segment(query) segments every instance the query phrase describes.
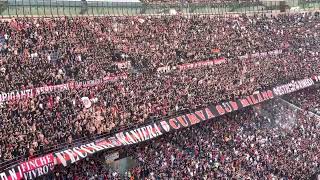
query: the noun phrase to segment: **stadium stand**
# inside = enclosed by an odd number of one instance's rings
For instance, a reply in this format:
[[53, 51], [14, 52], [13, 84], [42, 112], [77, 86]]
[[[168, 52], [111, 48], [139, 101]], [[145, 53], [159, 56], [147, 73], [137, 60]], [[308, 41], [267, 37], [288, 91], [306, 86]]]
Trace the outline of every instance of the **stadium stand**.
[[[67, 91], [44, 94], [23, 100], [15, 100], [3, 103], [1, 114], [3, 118], [2, 129], [2, 162], [23, 155], [31, 156], [42, 148], [50, 147], [65, 142], [71, 143], [75, 139], [109, 132], [115, 128], [132, 125], [165, 116], [171, 116], [183, 111], [190, 111], [225, 100], [231, 100], [289, 81], [311, 76], [319, 72], [318, 66], [311, 66], [317, 62], [317, 34], [319, 18], [311, 14], [300, 14], [275, 17], [249, 17], [243, 16], [233, 19], [217, 19], [201, 17], [186, 18], [180, 17], [147, 18], [143, 24], [140, 18], [82, 18], [32, 19], [24, 18], [2, 23], [3, 38], [1, 88], [4, 92], [29, 89], [40, 86], [53, 85], [83, 80], [91, 80], [101, 77], [125, 72], [112, 67], [116, 63], [130, 61], [133, 67], [128, 69], [128, 78], [88, 88], [73, 89]], [[226, 59], [213, 67], [176, 70], [165, 73], [155, 71], [159, 67], [168, 66], [172, 67], [178, 64], [200, 62], [212, 55], [214, 59], [222, 58]], [[91, 99], [91, 110], [85, 108], [83, 97]], [[209, 28], [208, 24], [222, 24], [218, 26]], [[136, 29], [130, 32], [126, 29]], [[229, 37], [222, 39], [223, 35]]]
[[45, 178], [62, 179], [66, 177], [73, 179], [84, 179], [92, 177], [104, 179], [210, 179], [308, 179], [319, 167], [319, 153], [318, 155], [320, 119], [307, 115], [302, 111], [291, 108], [277, 100], [261, 105], [268, 107], [274, 118], [266, 118], [252, 108], [222, 117], [191, 128], [173, 133], [166, 137], [160, 138], [137, 147], [127, 149], [129, 155], [137, 159], [138, 165], [127, 172], [125, 176], [121, 176], [115, 171], [107, 169], [104, 160], [104, 154], [82, 161], [69, 168], [60, 169]]
[[[306, 179], [320, 172], [319, 159], [319, 119], [319, 52], [320, 17], [316, 11], [303, 13], [218, 16], [187, 15], [163, 16], [147, 15], [143, 16], [69, 17], [22, 17], [3, 19], [0, 23], [0, 171], [0, 180], [21, 179], [185, 179]], [[119, 138], [120, 133], [165, 120], [178, 119], [187, 114], [191, 116], [201, 111], [206, 112], [205, 121], [182, 130], [157, 134], [154, 139], [135, 145], [128, 145]], [[120, 140], [109, 146], [134, 160], [134, 167], [127, 168], [125, 174], [106, 166], [104, 159], [110, 150], [94, 154], [86, 143], [94, 142], [94, 148], [102, 150], [97, 142], [101, 137], [105, 138], [116, 137]], [[248, 99], [254, 101], [255, 95], [260, 102], [273, 99], [267, 103], [249, 102], [254, 107], [238, 107], [222, 113], [217, 105], [228, 103]], [[209, 3], [205, 1], [157, 1], [144, 1], [145, 4], [162, 3]], [[214, 119], [207, 112], [208, 107], [215, 107], [218, 117]], [[264, 100], [259, 100], [260, 94], [268, 90], [272, 93]], [[82, 15], [91, 10], [87, 2], [83, 1], [86, 6]], [[87, 153], [95, 155], [83, 155], [83, 146]], [[122, 142], [125, 147], [113, 145]], [[49, 170], [44, 164], [52, 164]], [[155, 126], [149, 133], [158, 130]], [[180, 120], [175, 122], [184, 127]], [[167, 131], [162, 123], [162, 131]], [[139, 137], [148, 135], [140, 133]]]
[[309, 111], [315, 113], [320, 116], [320, 98], [319, 100], [320, 89], [316, 87], [315, 88], [311, 88], [307, 89], [294, 93], [287, 95], [283, 98], [289, 101], [307, 111]]

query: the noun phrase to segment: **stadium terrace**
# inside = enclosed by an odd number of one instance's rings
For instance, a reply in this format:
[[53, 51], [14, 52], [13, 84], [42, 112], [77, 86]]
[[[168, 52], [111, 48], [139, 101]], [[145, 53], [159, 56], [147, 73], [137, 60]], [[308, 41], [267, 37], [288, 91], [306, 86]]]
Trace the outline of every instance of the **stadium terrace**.
[[[223, 16], [186, 14], [190, 10], [221, 8], [231, 11], [238, 9], [233, 0], [225, 2], [147, 0], [138, 2], [118, 2], [68, 1], [81, 16], [31, 17], [9, 17], [0, 21], [0, 180], [18, 180], [37, 179], [41, 180], [118, 179], [180, 179], [184, 180], [195, 179], [316, 179], [320, 172], [320, 103], [319, 99], [320, 51], [320, 17], [318, 12], [236, 14]], [[88, 16], [83, 13], [103, 11], [110, 6], [107, 12], [119, 11], [120, 5], [126, 4], [128, 14], [139, 8], [145, 11], [135, 16]], [[32, 0], [25, 4], [20, 0], [16, 7], [10, 2], [0, 3], [0, 12], [8, 7], [34, 11]], [[235, 2], [239, 4], [256, 5], [262, 8], [268, 7], [267, 2]], [[57, 11], [64, 10], [58, 7], [65, 1], [56, 1], [49, 6]], [[161, 2], [161, 13], [171, 15], [145, 15], [158, 10]], [[93, 8], [94, 2], [102, 5]], [[36, 6], [38, 12], [44, 7]]]

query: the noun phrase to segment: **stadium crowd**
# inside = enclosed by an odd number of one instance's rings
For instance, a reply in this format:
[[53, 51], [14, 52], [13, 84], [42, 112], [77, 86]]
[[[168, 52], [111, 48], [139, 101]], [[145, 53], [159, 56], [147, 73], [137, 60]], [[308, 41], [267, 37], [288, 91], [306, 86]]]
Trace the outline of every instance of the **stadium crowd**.
[[36, 18], [32, 19], [26, 18], [13, 19], [9, 22], [5, 21], [0, 24], [1, 38], [1, 79], [0, 90], [6, 92], [26, 88], [42, 86], [46, 84], [57, 84], [72, 80], [90, 80], [104, 76], [109, 73], [115, 72], [115, 64], [124, 61], [130, 61], [135, 68], [153, 69], [158, 67], [205, 60], [211, 57], [223, 57], [229, 59], [236, 59], [247, 54], [264, 53], [290, 47], [294, 51], [316, 49], [318, 41], [319, 17], [315, 14], [294, 14], [292, 15], [280, 15], [275, 17], [257, 16], [224, 17], [196, 16], [191, 17], [173, 16], [153, 17], [146, 16], [138, 17], [111, 17], [95, 18], [91, 17], [46, 19]]
[[[118, 128], [143, 122], [192, 110], [227, 99], [232, 99], [251, 94], [255, 91], [272, 87], [279, 84], [308, 77], [319, 73], [318, 53], [319, 45], [319, 17], [315, 14], [296, 14], [292, 15], [267, 16], [211, 17], [183, 17], [179, 16], [149, 17], [59, 18], [54, 19], [28, 18], [14, 19], [0, 23], [1, 60], [0, 91], [6, 92], [74, 81], [89, 80], [125, 72], [128, 73], [128, 78], [78, 90], [50, 93], [19, 101], [2, 102], [0, 113], [0, 163], [24, 155], [29, 157], [42, 150], [63, 143], [71, 143], [80, 138], [93, 136], [97, 134], [109, 133]], [[168, 72], [156, 72], [159, 67], [202, 61], [209, 58], [226, 58], [225, 62], [215, 66]], [[121, 69], [116, 64], [130, 61], [132, 67]], [[84, 104], [83, 97], [88, 97], [91, 101]], [[270, 53], [276, 51], [282, 53]]]
[[320, 96], [319, 98], [320, 91], [319, 87], [313, 87], [315, 88], [311, 88], [305, 89], [301, 91], [284, 96], [285, 99], [298, 106], [307, 111], [310, 111], [317, 114], [318, 115], [320, 115]]
[[104, 157], [105, 153], [100, 153], [93, 156], [85, 159], [71, 166], [65, 167], [58, 167], [52, 172], [44, 176], [38, 177], [37, 180], [66, 180], [64, 179], [71, 180], [84, 180], [88, 179], [105, 180], [117, 180], [126, 179], [132, 176], [133, 177], [130, 172], [128, 172], [128, 176], [124, 176], [106, 166], [106, 163]]
[[276, 100], [265, 103], [254, 108], [250, 108], [221, 117], [181, 131], [175, 132], [155, 140], [150, 141], [139, 146], [131, 147], [127, 149], [129, 155], [136, 159], [137, 165], [122, 176], [117, 172], [107, 168], [104, 158], [104, 153], [80, 162], [72, 166], [55, 170], [51, 175], [43, 177], [42, 179], [78, 179], [161, 179], [309, 179], [311, 175], [320, 170], [319, 157], [319, 139], [320, 119], [313, 116], [306, 115], [305, 111], [298, 110]]
[[[171, 138], [162, 138], [166, 142], [152, 143], [146, 147], [134, 151], [138, 159], [147, 169], [149, 179], [164, 179], [172, 177], [179, 177], [182, 179], [198, 178], [211, 179], [306, 179], [319, 170], [319, 136], [320, 120], [312, 117], [305, 117], [303, 113], [288, 109], [273, 103], [272, 108], [281, 108], [281, 111], [277, 114], [280, 118], [278, 123], [272, 118], [262, 118], [250, 111], [240, 114], [234, 114], [217, 121], [209, 122], [207, 126], [203, 127], [199, 126], [188, 131], [179, 132]], [[167, 142], [166, 139], [171, 141]]]

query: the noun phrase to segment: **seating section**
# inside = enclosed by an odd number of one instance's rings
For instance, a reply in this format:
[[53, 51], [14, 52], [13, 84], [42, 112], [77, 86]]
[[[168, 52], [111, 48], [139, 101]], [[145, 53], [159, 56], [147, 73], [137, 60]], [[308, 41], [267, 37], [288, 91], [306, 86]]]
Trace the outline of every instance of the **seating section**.
[[314, 113], [320, 116], [320, 99], [319, 97], [320, 89], [317, 87], [313, 88], [310, 88], [294, 93], [287, 95], [283, 98], [303, 109]]
[[[28, 157], [64, 143], [71, 145], [81, 138], [86, 140], [100, 134], [107, 134], [122, 128], [193, 110], [228, 99], [232, 100], [252, 93], [257, 90], [262, 90], [281, 84], [319, 74], [319, 48], [318, 35], [320, 18], [313, 14], [292, 14], [275, 16], [204, 17], [163, 16], [159, 17], [106, 17], [52, 18], [48, 19], [36, 18], [20, 18], [0, 22], [0, 92], [7, 92], [58, 84], [91, 80], [126, 73], [128, 78], [79, 89], [43, 94], [28, 99], [5, 101], [1, 102], [0, 121], [0, 162], [6, 162], [15, 158]], [[215, 59], [226, 59], [221, 63], [210, 66], [200, 67], [184, 70], [172, 68], [171, 72], [157, 72], [160, 67], [172, 67]], [[122, 68], [118, 64], [132, 64]]]
[[[94, 157], [89, 160], [82, 161], [70, 167], [57, 170], [51, 175], [43, 178], [61, 179], [68, 176], [73, 177], [73, 179], [82, 178], [92, 178], [90, 177], [113, 179], [168, 179], [172, 178], [187, 179], [193, 178], [216, 179], [308, 179], [320, 168], [319, 161], [319, 135], [320, 123], [319, 118], [312, 117], [304, 115], [304, 111], [297, 111], [285, 105], [274, 101], [262, 104], [262, 109], [274, 108], [269, 111], [275, 119], [267, 118], [251, 108], [243, 110], [240, 112], [224, 116], [213, 121], [209, 121], [182, 131], [176, 132], [156, 140], [151, 141], [138, 147], [129, 148], [127, 153], [137, 161], [138, 165], [130, 170], [122, 177], [120, 173], [107, 168], [103, 159], [106, 154], [101, 154]], [[280, 118], [281, 122], [273, 121]]]

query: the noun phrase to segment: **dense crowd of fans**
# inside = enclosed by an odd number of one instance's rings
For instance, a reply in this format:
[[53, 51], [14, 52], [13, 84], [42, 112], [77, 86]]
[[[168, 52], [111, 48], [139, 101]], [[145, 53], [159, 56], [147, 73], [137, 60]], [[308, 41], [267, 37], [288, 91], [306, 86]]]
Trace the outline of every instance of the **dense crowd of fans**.
[[[128, 73], [128, 78], [88, 88], [45, 94], [25, 100], [2, 102], [0, 113], [0, 163], [23, 155], [31, 156], [37, 151], [62, 143], [71, 143], [82, 137], [91, 137], [97, 134], [109, 133], [119, 127], [128, 126], [167, 116], [172, 116], [183, 111], [190, 111], [226, 99], [232, 99], [251, 94], [256, 90], [268, 88], [290, 81], [312, 76], [319, 73], [318, 53], [319, 45], [318, 35], [320, 18], [314, 14], [298, 14], [294, 15], [280, 15], [276, 17], [259, 16], [221, 17], [187, 17], [175, 16], [165, 17], [130, 17], [76, 18], [37, 19], [22, 18], [0, 23], [1, 56], [0, 61], [0, 91], [5, 92], [73, 81], [90, 80], [124, 72]], [[202, 61], [211, 58], [221, 58], [225, 58], [226, 62], [215, 66], [163, 73], [157, 73], [156, 68], [164, 66], [174, 66], [179, 64]], [[120, 69], [116, 64], [131, 61], [131, 67]], [[84, 107], [82, 97], [87, 97], [91, 100], [89, 108]], [[280, 54], [268, 53], [276, 51], [282, 50]]]
[[134, 153], [141, 164], [147, 167], [148, 175], [151, 179], [164, 179], [172, 177], [184, 179], [194, 178], [215, 179], [276, 179], [284, 178], [291, 179], [306, 179], [318, 170], [319, 166], [319, 137], [320, 119], [312, 117], [306, 117], [302, 113], [275, 103], [271, 107], [272, 118], [259, 117], [259, 113], [247, 112], [240, 114], [234, 114], [216, 121], [209, 122], [207, 126], [200, 126], [174, 134], [171, 138], [164, 137], [159, 143], [152, 143], [148, 146], [139, 148]]
[[130, 172], [127, 172], [128, 176], [124, 175], [122, 175], [118, 172], [116, 170], [112, 170], [110, 167], [106, 166], [106, 162], [105, 160], [104, 153], [100, 153], [93, 156], [85, 159], [71, 166], [65, 167], [58, 167], [52, 172], [44, 176], [36, 178], [38, 179], [36, 180], [85, 180], [89, 179], [102, 180], [117, 180], [126, 179], [132, 176]]
[[320, 96], [319, 98], [320, 91], [319, 87], [313, 87], [315, 88], [311, 88], [305, 89], [296, 93], [293, 93], [285, 96], [284, 98], [294, 104], [300, 107], [305, 110], [315, 113], [320, 116]]
[[60, 179], [68, 177], [68, 179], [140, 179], [309, 179], [312, 175], [320, 170], [319, 142], [320, 118], [311, 116], [303, 110], [299, 110], [279, 100], [274, 100], [271, 102], [265, 103], [254, 108], [247, 109], [227, 115], [181, 131], [173, 133], [158, 139], [150, 141], [142, 145], [127, 149], [129, 155], [136, 159], [138, 165], [121, 176], [118, 172], [108, 169], [104, 160], [104, 154], [85, 160], [67, 168], [58, 169], [52, 174], [43, 178]]
[[225, 17], [196, 16], [192, 17], [171, 16], [155, 17], [126, 17], [82, 18], [32, 19], [25, 18], [2, 22], [0, 26], [1, 36], [1, 78], [0, 91], [8, 91], [39, 86], [46, 84], [58, 84], [65, 81], [91, 79], [103, 76], [115, 70], [113, 66], [120, 61], [130, 61], [135, 68], [153, 68], [181, 63], [200, 61], [212, 56], [218, 56], [233, 59], [248, 54], [272, 51], [290, 47], [296, 51], [316, 48], [318, 43], [319, 17], [313, 14], [298, 14], [296, 15], [280, 15], [276, 17], [257, 16]]

